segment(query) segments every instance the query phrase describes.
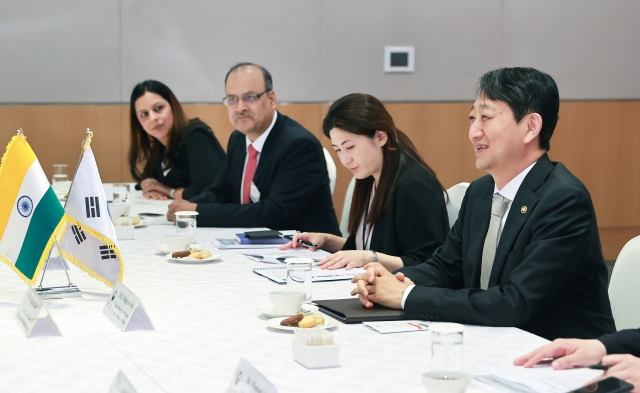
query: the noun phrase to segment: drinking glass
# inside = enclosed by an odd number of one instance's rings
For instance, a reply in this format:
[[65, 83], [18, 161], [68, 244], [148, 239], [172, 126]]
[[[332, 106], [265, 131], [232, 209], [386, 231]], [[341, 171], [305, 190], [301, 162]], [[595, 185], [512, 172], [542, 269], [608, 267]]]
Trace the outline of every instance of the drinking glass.
[[429, 329], [432, 333], [432, 371], [438, 371], [442, 370], [451, 371], [464, 371], [464, 349], [463, 344], [464, 330], [464, 326], [460, 324], [450, 323], [434, 323], [429, 326]]
[[186, 234], [193, 235], [193, 242], [196, 243], [197, 242], [196, 238], [197, 216], [200, 213], [193, 211], [181, 211], [175, 213], [176, 223], [176, 234]]
[[120, 204], [120, 203], [125, 204], [130, 204], [130, 185], [126, 183], [114, 183], [113, 186], [113, 203]]
[[69, 178], [67, 172], [67, 164], [53, 164], [54, 170], [51, 184], [53, 190], [59, 198], [64, 198], [68, 193], [70, 187], [70, 183]]
[[68, 165], [66, 164], [55, 164], [53, 165], [54, 169], [52, 181], [52, 185], [55, 187], [56, 183], [60, 181], [68, 181], [69, 179], [67, 173], [66, 173]]
[[306, 301], [311, 300], [312, 294], [312, 275], [313, 259], [309, 258], [288, 258], [284, 260], [287, 265], [287, 290], [294, 291], [306, 292]]

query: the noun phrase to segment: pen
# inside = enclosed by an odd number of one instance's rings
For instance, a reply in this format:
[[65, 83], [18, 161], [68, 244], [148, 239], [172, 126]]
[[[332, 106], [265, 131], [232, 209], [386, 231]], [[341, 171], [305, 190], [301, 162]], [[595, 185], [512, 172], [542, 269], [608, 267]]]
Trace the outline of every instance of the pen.
[[587, 366], [588, 368], [596, 370], [605, 370], [605, 371], [609, 369], [611, 367], [609, 366], [602, 365], [602, 363], [598, 363], [593, 365]]
[[307, 240], [298, 239], [298, 243], [302, 244], [303, 246], [317, 248], [318, 246], [318, 245], [312, 242], [306, 241]]
[[[318, 248], [318, 245], [312, 242], [301, 239], [298, 239], [298, 243], [304, 245], [302, 246], [309, 247]], [[293, 235], [284, 235], [283, 237], [290, 240], [293, 240]]]

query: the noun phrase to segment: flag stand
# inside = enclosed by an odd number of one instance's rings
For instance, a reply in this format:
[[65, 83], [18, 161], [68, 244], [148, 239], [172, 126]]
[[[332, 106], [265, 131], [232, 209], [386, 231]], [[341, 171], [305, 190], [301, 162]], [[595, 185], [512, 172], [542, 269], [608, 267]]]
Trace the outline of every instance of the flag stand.
[[[41, 298], [46, 299], [69, 297], [81, 297], [82, 293], [76, 285], [72, 284], [68, 272], [68, 268], [67, 261], [62, 256], [57, 239], [54, 243], [58, 251], [59, 257], [62, 262], [68, 282], [68, 286], [48, 287], [42, 287], [42, 285], [53, 247], [49, 250], [49, 254], [43, 270], [41, 279], [39, 285], [35, 290], [35, 291]], [[81, 154], [74, 173], [74, 181], [75, 179], [75, 171], [76, 173], [82, 159], [82, 154]], [[91, 130], [87, 129], [86, 134], [88, 137], [91, 133]], [[73, 179], [69, 189], [69, 193], [73, 185]], [[85, 145], [86, 137], [83, 141], [83, 146]], [[65, 208], [66, 206], [66, 200], [65, 202]]]
[[59, 257], [62, 262], [68, 282], [68, 286], [50, 287], [42, 287], [42, 285], [53, 247], [49, 252], [42, 274], [40, 282], [38, 287], [33, 290], [43, 299], [50, 299], [68, 297], [81, 297], [82, 293], [76, 285], [72, 284], [68, 271], [68, 266], [66, 260], [61, 255], [57, 240], [54, 243], [60, 255]]

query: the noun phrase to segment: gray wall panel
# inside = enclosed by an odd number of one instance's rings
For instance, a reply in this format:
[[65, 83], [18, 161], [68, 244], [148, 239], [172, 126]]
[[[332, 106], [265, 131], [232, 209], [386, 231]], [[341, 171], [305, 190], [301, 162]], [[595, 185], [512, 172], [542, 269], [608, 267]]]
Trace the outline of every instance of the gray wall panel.
[[[470, 100], [478, 77], [485, 71], [502, 66], [525, 65], [541, 68], [557, 79], [563, 99], [640, 99], [640, 22], [640, 2], [633, 0], [540, 0], [536, 1], [506, 0], [297, 0], [213, 2], [209, 0], [187, 0], [180, 2], [165, 0], [35, 0], [0, 3], [0, 103], [100, 103], [127, 102], [133, 85], [150, 77], [167, 83], [183, 102], [218, 102], [224, 95], [223, 77], [230, 66], [242, 60], [260, 63], [272, 72], [279, 101], [300, 102], [331, 101], [352, 91], [368, 92], [388, 101], [429, 101]], [[384, 45], [414, 45], [416, 49], [416, 72], [412, 74], [383, 74], [382, 66]]]
[[119, 1], [79, 0], [41, 1], [33, 2], [5, 1], [0, 4], [0, 103], [116, 102], [120, 101], [120, 52]]
[[535, 1], [505, 1], [505, 33], [504, 46], [506, 66], [526, 65], [544, 70], [554, 77], [559, 86], [561, 97], [565, 99], [611, 99], [640, 98], [640, 2], [628, 0], [612, 1], [588, 0], [539, 0]]
[[242, 61], [251, 61], [265, 66], [272, 74], [278, 98], [293, 101], [313, 101], [319, 94], [320, 1], [283, 0], [276, 2], [259, 2], [247, 0], [228, 2], [214, 2], [203, 0], [178, 2], [172, 1], [137, 0], [123, 2], [123, 58], [123, 101], [128, 101], [132, 87], [142, 80], [152, 78], [162, 81], [172, 88], [180, 100], [186, 102], [219, 102], [224, 96], [224, 76], [231, 66]]
[[[501, 65], [502, 0], [488, 0], [480, 3], [476, 1], [420, 0], [405, 1], [369, 0], [323, 0], [322, 85], [322, 95], [325, 100], [334, 100], [347, 93], [364, 92], [372, 94], [383, 100], [404, 101], [449, 100], [468, 100], [473, 97], [475, 83], [483, 72]], [[411, 45], [416, 47], [416, 71], [412, 74], [384, 74], [383, 69], [383, 49], [385, 45]]]

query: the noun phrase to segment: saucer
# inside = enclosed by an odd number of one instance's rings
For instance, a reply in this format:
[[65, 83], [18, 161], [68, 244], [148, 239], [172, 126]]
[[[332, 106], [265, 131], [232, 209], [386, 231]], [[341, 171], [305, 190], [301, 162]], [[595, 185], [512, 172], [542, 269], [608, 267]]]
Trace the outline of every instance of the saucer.
[[180, 263], [190, 264], [194, 264], [205, 263], [216, 260], [222, 260], [221, 255], [219, 254], [212, 254], [211, 257], [203, 259], [197, 259], [188, 257], [176, 258], [172, 258], [171, 255], [173, 254], [167, 254], [167, 256], [168, 260]]
[[335, 322], [331, 320], [325, 319], [325, 323], [322, 325], [317, 325], [311, 328], [300, 328], [296, 326], [284, 326], [280, 325], [281, 321], [288, 317], [280, 317], [278, 318], [273, 318], [267, 321], [267, 326], [271, 328], [282, 330], [293, 331], [301, 329], [303, 330], [320, 329], [330, 329], [336, 327]]
[[[265, 303], [256, 307], [257, 310], [271, 318], [284, 317], [289, 317], [295, 314], [290, 314], [276, 313], [272, 311], [273, 307], [271, 303]], [[313, 313], [319, 310], [317, 306], [309, 304], [302, 304], [300, 312], [307, 313]]]
[[[155, 249], [165, 254], [180, 251], [186, 251], [182, 249], [170, 249], [164, 244], [160, 244], [162, 245], [158, 245], [154, 246]], [[192, 244], [187, 248], [190, 250], [199, 250], [203, 249], [203, 246], [196, 244]]]

